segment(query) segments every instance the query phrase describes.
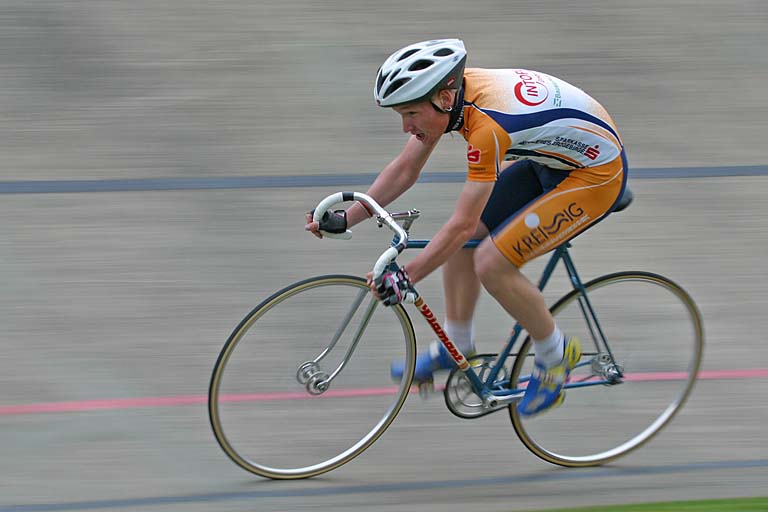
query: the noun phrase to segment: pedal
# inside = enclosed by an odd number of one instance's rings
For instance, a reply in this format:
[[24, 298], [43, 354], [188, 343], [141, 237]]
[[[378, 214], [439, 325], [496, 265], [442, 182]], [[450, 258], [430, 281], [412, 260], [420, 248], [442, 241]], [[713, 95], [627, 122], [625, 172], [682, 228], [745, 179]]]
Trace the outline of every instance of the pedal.
[[422, 381], [418, 383], [418, 392], [421, 399], [428, 399], [429, 395], [435, 393], [434, 383], [434, 379], [429, 379], [431, 380]]

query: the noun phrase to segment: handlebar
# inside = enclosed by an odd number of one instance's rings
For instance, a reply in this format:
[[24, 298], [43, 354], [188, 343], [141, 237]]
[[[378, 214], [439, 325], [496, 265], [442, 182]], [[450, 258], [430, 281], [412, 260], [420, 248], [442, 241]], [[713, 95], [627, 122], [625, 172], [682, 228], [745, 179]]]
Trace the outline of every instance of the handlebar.
[[[398, 224], [389, 212], [382, 207], [372, 198], [368, 195], [356, 192], [338, 192], [328, 196], [320, 201], [313, 214], [313, 220], [319, 223], [325, 212], [329, 210], [335, 205], [342, 202], [359, 201], [364, 204], [377, 215], [379, 224], [386, 226], [396, 234], [392, 244], [377, 260], [373, 268], [373, 279], [379, 277], [384, 271], [387, 265], [394, 261], [399, 254], [407, 247], [408, 237], [407, 231]], [[330, 238], [350, 239], [352, 234], [348, 229], [345, 233], [329, 233], [321, 230], [321, 234]]]

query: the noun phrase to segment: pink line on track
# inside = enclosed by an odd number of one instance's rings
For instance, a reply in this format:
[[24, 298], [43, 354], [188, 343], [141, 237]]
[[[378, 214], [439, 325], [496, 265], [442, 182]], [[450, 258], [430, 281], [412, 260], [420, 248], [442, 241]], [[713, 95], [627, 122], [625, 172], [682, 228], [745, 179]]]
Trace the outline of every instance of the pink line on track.
[[[727, 370], [710, 370], [700, 371], [698, 375], [698, 380], [740, 379], [755, 378], [764, 378], [768, 377], [768, 368], [757, 368], [755, 369]], [[625, 380], [632, 381], [651, 381], [674, 380], [681, 380], [687, 378], [687, 374], [683, 372], [656, 372], [654, 373], [632, 373], [627, 375]]]
[[[19, 415], [42, 413], [52, 413], [81, 412], [103, 410], [115, 410], [154, 407], [164, 407], [207, 404], [207, 395], [191, 395], [186, 396], [91, 400], [81, 401], [24, 404], [0, 407], [0, 416]], [[284, 392], [222, 395], [219, 402], [255, 402], [312, 399], [313, 395], [303, 392]], [[335, 390], [330, 390], [323, 394], [324, 398], [336, 397], [345, 398], [349, 397], [391, 395], [397, 391], [397, 387], [384, 387], [380, 388], [362, 388]]]
[[[104, 410], [118, 410], [153, 407], [165, 407], [207, 404], [207, 395], [191, 395], [189, 396], [155, 397], [112, 399], [23, 404], [0, 407], [0, 416], [7, 416], [49, 413], [85, 412]], [[277, 392], [273, 393], [238, 394], [222, 395], [221, 402], [253, 402], [303, 400], [314, 398], [305, 392]], [[706, 370], [699, 373], [699, 380], [743, 379], [756, 378], [768, 378], [768, 367], [736, 370]], [[340, 398], [378, 396], [392, 394], [396, 391], [397, 387], [383, 387], [379, 388], [366, 388], [331, 390], [323, 394], [323, 398]], [[648, 381], [679, 380], [685, 378], [685, 374], [681, 372], [657, 372], [653, 373], [638, 373], [626, 375], [626, 381]]]

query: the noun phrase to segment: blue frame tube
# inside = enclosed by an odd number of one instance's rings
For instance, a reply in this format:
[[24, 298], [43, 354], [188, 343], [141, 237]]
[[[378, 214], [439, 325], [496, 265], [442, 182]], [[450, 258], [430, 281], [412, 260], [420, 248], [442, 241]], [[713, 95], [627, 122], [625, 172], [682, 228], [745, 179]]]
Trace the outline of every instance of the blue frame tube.
[[[597, 344], [598, 338], [613, 360], [613, 356], [605, 342], [605, 338], [583, 284], [576, 270], [575, 265], [568, 251], [571, 246], [569, 241], [555, 249], [544, 269], [537, 285], [539, 290], [543, 291], [551, 277], [558, 263], [562, 260], [570, 280], [574, 289], [579, 291], [579, 304], [590, 331]], [[465, 372], [475, 391], [479, 396], [484, 397], [491, 395], [504, 396], [521, 392], [516, 389], [507, 389], [494, 392], [492, 388], [503, 366], [510, 354], [522, 331], [522, 326], [516, 323], [508, 340], [484, 383], [470, 365]], [[407, 249], [424, 249], [431, 240], [425, 239], [415, 239], [408, 242]], [[605, 380], [566, 384], [565, 388], [582, 387], [606, 384]], [[483, 240], [470, 240], [462, 248], [475, 249]], [[595, 335], [594, 329], [596, 329], [599, 336]]]
[[[490, 386], [497, 378], [500, 371], [510, 354], [522, 330], [522, 326], [518, 323], [516, 323], [510, 336], [504, 348], [500, 353], [497, 359], [496, 365], [492, 368], [485, 383], [486, 387]], [[567, 256], [567, 249], [571, 245], [567, 243], [555, 249], [555, 250], [544, 269], [538, 284], [539, 291], [542, 291], [551, 277], [559, 261]]]

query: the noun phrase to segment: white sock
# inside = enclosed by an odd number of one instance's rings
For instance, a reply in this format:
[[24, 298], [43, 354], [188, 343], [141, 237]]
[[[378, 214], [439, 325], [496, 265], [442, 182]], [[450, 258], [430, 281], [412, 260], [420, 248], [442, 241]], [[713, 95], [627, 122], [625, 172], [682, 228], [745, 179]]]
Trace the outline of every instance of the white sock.
[[562, 359], [564, 354], [563, 349], [563, 334], [556, 325], [554, 331], [543, 340], [533, 340], [534, 344], [534, 352], [536, 361], [548, 368], [557, 365]]
[[474, 331], [474, 324], [472, 320], [465, 324], [449, 321], [451, 320], [445, 320], [444, 329], [449, 338], [461, 352], [468, 356], [470, 352], [474, 351], [475, 340]]

